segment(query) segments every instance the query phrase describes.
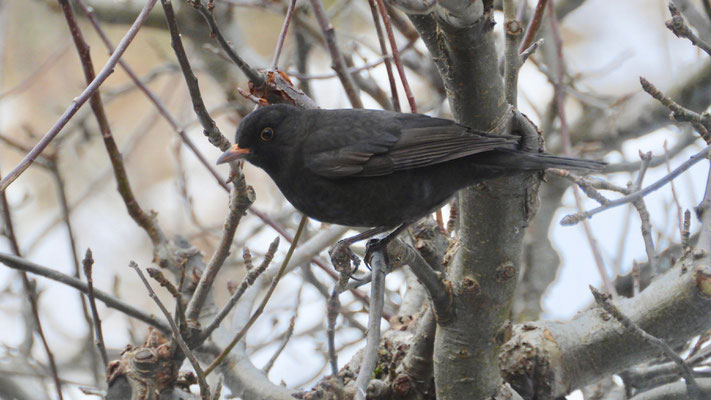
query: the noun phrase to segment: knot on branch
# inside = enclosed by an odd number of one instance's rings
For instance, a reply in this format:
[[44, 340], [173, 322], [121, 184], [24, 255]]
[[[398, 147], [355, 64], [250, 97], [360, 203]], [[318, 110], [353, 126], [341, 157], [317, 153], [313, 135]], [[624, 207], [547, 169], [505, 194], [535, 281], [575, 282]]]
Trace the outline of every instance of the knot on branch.
[[516, 276], [517, 271], [515, 265], [510, 261], [502, 264], [497, 267], [495, 274], [495, 278], [497, 282], [502, 283], [507, 281]]
[[695, 273], [695, 282], [698, 289], [704, 296], [711, 298], [711, 272], [708, 266], [699, 266]]
[[516, 37], [520, 35], [523, 31], [522, 25], [521, 24], [518, 20], [514, 19], [509, 21], [508, 21], [504, 24], [504, 28], [507, 35]]
[[527, 323], [513, 326], [510, 339], [503, 344], [499, 356], [499, 361], [503, 379], [507, 382], [524, 398], [546, 398], [550, 396], [551, 384], [531, 385], [531, 382], [553, 382], [554, 376], [551, 366], [552, 353], [556, 351], [558, 345], [549, 330]]
[[285, 103], [308, 109], [314, 109], [318, 107], [311, 98], [298, 88], [294, 86], [287, 74], [279, 70], [263, 70], [264, 81], [256, 83], [252, 81], [249, 82], [249, 94], [255, 96], [258, 100], [260, 105]]
[[122, 377], [128, 381], [131, 387], [131, 392], [138, 395], [142, 394], [147, 395], [149, 390], [153, 392], [158, 393], [168, 388], [178, 386], [185, 388], [195, 382], [194, 375], [186, 374], [179, 375], [173, 352], [170, 345], [170, 341], [157, 331], [151, 329], [143, 345], [136, 347], [128, 345], [121, 354], [120, 359], [112, 361], [107, 368], [107, 380], [110, 392], [112, 384]]
[[474, 295], [478, 294], [480, 287], [480, 283], [475, 279], [470, 277], [466, 277], [462, 279], [460, 287], [460, 294], [467, 294]]

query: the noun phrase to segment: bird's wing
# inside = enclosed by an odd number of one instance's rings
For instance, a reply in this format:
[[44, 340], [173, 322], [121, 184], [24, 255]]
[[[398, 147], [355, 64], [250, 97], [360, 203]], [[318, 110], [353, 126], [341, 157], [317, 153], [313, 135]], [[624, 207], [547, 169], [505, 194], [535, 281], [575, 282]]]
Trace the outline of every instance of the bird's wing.
[[335, 133], [330, 138], [309, 151], [307, 167], [316, 174], [329, 178], [382, 176], [397, 171], [427, 166], [499, 148], [513, 149], [518, 142], [516, 137], [494, 135], [473, 131], [452, 121], [413, 114], [389, 114], [398, 116], [398, 123], [383, 123], [379, 124], [363, 122], [359, 125], [350, 125], [348, 136]]
[[358, 175], [359, 176], [364, 171], [364, 167], [371, 159], [376, 154], [380, 154], [387, 153], [391, 146], [398, 141], [398, 137], [390, 134], [384, 134], [362, 139], [359, 141], [352, 141], [346, 144], [326, 150], [310, 152], [305, 165], [315, 173], [322, 176], [330, 178], [335, 178]]

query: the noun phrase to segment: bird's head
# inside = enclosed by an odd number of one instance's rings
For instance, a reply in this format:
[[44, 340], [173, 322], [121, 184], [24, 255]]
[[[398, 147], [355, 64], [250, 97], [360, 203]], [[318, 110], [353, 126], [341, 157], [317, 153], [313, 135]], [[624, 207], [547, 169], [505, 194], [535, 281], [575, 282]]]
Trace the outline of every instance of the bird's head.
[[245, 159], [251, 163], [266, 170], [277, 165], [285, 153], [285, 149], [291, 147], [297, 138], [294, 132], [294, 127], [287, 123], [288, 117], [297, 114], [300, 109], [294, 106], [283, 104], [278, 104], [260, 108], [247, 115], [241, 122], [237, 130], [235, 144], [218, 158], [217, 164], [224, 163], [240, 159]]

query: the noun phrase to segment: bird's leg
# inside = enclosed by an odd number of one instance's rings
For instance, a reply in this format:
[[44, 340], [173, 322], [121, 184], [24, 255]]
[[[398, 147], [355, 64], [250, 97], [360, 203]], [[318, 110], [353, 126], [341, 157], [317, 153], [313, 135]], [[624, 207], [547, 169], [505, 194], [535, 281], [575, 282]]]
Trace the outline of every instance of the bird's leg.
[[395, 229], [382, 239], [371, 239], [367, 242], [366, 247], [366, 252], [364, 258], [364, 262], [366, 266], [370, 269], [370, 262], [374, 253], [377, 251], [383, 251], [383, 256], [385, 260], [385, 264], [389, 266], [389, 261], [387, 253], [387, 247], [389, 243], [393, 240], [403, 231], [407, 229], [410, 224], [406, 222], [402, 224]]
[[355, 268], [348, 274], [352, 276], [356, 272], [360, 262], [360, 260], [350, 248], [353, 243], [373, 237], [373, 236], [386, 231], [385, 227], [377, 227], [375, 228], [369, 229], [356, 235], [340, 240], [329, 252], [332, 264], [339, 272], [346, 268], [350, 268], [352, 262]]

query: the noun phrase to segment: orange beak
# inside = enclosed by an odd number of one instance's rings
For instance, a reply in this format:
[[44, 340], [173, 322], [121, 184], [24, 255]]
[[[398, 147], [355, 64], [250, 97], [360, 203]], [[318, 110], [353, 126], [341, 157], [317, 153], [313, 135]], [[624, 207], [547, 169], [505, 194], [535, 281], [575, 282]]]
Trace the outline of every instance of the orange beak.
[[231, 148], [220, 156], [215, 164], [220, 164], [225, 163], [236, 160], [246, 158], [250, 153], [250, 149], [241, 148], [235, 143]]

